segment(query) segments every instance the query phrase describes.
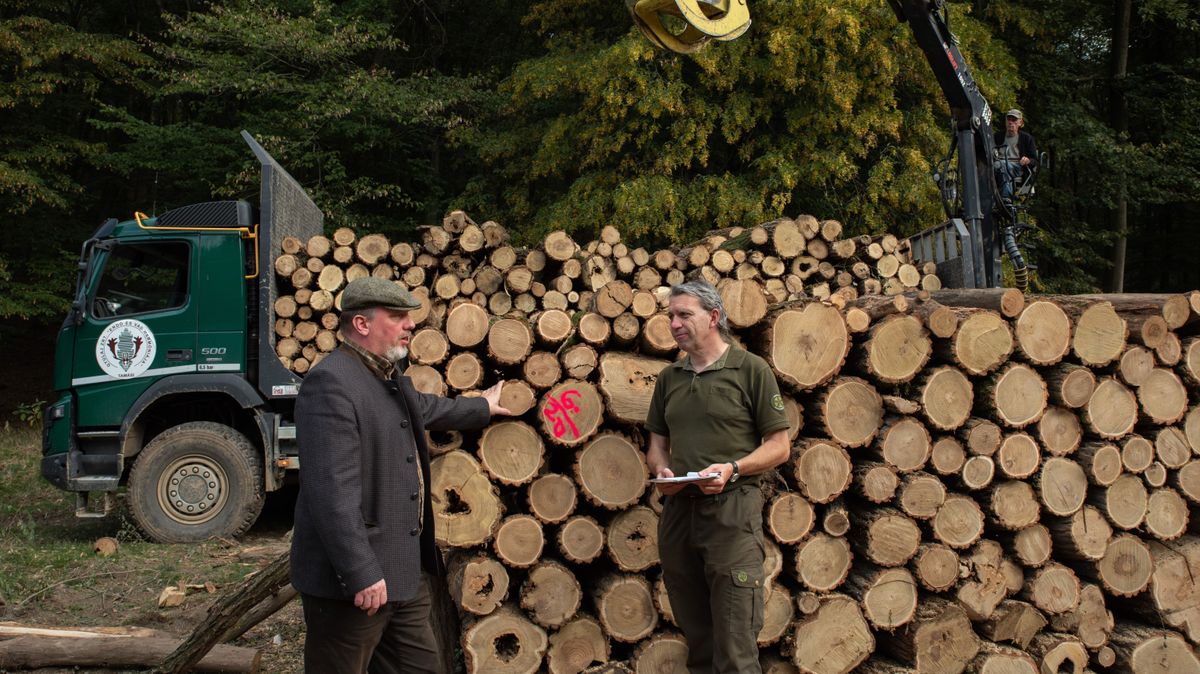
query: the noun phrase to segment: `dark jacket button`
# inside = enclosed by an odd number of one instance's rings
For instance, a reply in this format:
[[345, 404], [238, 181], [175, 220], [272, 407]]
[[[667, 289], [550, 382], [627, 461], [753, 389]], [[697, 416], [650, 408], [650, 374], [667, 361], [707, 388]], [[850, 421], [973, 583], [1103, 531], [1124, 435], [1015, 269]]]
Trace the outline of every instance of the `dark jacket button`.
[[410, 531], [410, 535], [415, 536], [419, 535], [420, 531], [419, 528], [414, 528]]
[[399, 425], [403, 428], [407, 428], [409, 424], [408, 420], [402, 420]]
[[411, 454], [406, 457], [406, 461], [410, 463], [412, 463], [415, 461], [415, 457]]
[[411, 494], [410, 499], [414, 501], [418, 499], [419, 497], [419, 492], [415, 492]]

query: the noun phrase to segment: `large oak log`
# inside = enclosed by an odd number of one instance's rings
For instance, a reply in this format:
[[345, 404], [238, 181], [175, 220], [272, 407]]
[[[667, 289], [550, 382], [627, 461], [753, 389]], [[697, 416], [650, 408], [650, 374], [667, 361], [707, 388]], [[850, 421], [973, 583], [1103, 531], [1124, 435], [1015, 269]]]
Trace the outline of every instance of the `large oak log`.
[[549, 637], [549, 646], [546, 657], [546, 668], [552, 674], [579, 674], [595, 663], [607, 663], [611, 653], [611, 647], [598, 622], [590, 616], [580, 615], [564, 625]]
[[964, 495], [952, 494], [947, 497], [932, 521], [932, 529], [936, 539], [956, 549], [964, 549], [972, 546], [982, 536], [984, 523], [983, 513], [974, 500]]
[[469, 349], [481, 343], [488, 336], [489, 324], [487, 311], [481, 307], [472, 303], [460, 304], [449, 312], [446, 317], [445, 333], [449, 341], [460, 348]]
[[593, 596], [598, 618], [606, 634], [619, 642], [634, 643], [650, 635], [658, 624], [658, 613], [654, 606], [651, 588], [648, 582], [642, 577], [631, 575], [611, 575], [601, 580], [593, 592]]
[[609, 556], [621, 572], [641, 572], [658, 565], [659, 561], [658, 538], [658, 515], [646, 506], [636, 506], [622, 511], [613, 518], [606, 529], [606, 546]]
[[812, 506], [804, 497], [794, 492], [784, 492], [773, 497], [767, 507], [766, 528], [776, 541], [786, 544], [795, 544], [804, 539], [812, 529], [815, 517]]
[[1109, 301], [1089, 302], [1083, 299], [1067, 300], [1058, 296], [1059, 303], [1075, 321], [1075, 332], [1072, 342], [1072, 350], [1083, 364], [1093, 367], [1101, 367], [1107, 365], [1117, 359], [1124, 349], [1127, 332], [1126, 323], [1116, 312]]
[[626, 437], [618, 434], [606, 433], [591, 441], [578, 453], [574, 467], [575, 478], [583, 495], [593, 504], [612, 510], [621, 509], [630, 505], [644, 494], [649, 473], [643, 453]]
[[803, 672], [814, 674], [846, 674], [865, 661], [875, 649], [875, 638], [858, 605], [851, 597], [833, 593], [822, 599], [820, 607], [816, 612], [801, 619], [796, 626], [792, 643], [791, 661]]
[[1187, 410], [1188, 402], [1187, 391], [1178, 375], [1166, 369], [1156, 368], [1148, 373], [1137, 390], [1137, 395], [1142, 410], [1155, 424], [1164, 425], [1174, 424], [1182, 419]]
[[539, 522], [530, 515], [516, 514], [505, 518], [497, 529], [493, 543], [496, 556], [504, 562], [507, 566], [518, 569], [528, 568], [540, 559], [545, 543], [544, 532]]
[[597, 558], [604, 550], [605, 539], [603, 527], [594, 519], [585, 515], [576, 515], [568, 519], [559, 529], [557, 537], [558, 547], [562, 555], [569, 561], [579, 564], [586, 564]]
[[931, 342], [919, 318], [909, 315], [893, 315], [870, 328], [870, 337], [863, 348], [862, 363], [869, 375], [879, 382], [893, 384], [910, 381], [925, 366], [931, 355]]
[[921, 391], [920, 402], [923, 413], [933, 427], [943, 431], [952, 431], [958, 428], [969, 418], [974, 401], [974, 388], [968, 378], [957, 368], [950, 366], [944, 366], [929, 371], [920, 378]]
[[478, 462], [469, 454], [459, 449], [433, 458], [431, 462], [431, 479], [430, 492], [434, 512], [436, 537], [439, 544], [454, 547], [474, 547], [491, 539], [500, 523], [502, 507], [496, 488], [488, 479]]
[[757, 280], [751, 279], [740, 280], [730, 279], [719, 283], [718, 289], [726, 309], [729, 322], [732, 327], [741, 329], [754, 326], [766, 316], [768, 308], [767, 300], [762, 286]]
[[582, 591], [579, 583], [572, 571], [564, 565], [554, 561], [543, 561], [534, 566], [529, 572], [520, 594], [520, 605], [528, 617], [542, 627], [551, 628], [558, 628], [574, 616], [581, 605]]
[[867, 510], [855, 511], [852, 518], [851, 540], [856, 550], [872, 563], [885, 567], [897, 567], [903, 565], [916, 554], [921, 542], [921, 532], [915, 521], [898, 510], [891, 508], [872, 508]]
[[815, 592], [828, 592], [834, 590], [844, 582], [849, 573], [853, 559], [850, 543], [843, 538], [829, 535], [823, 532], [817, 532], [798, 545], [795, 561], [795, 575], [804, 586]]
[[1075, 636], [1058, 633], [1044, 632], [1034, 637], [1027, 651], [1038, 660], [1041, 672], [1052, 672], [1058, 674], [1084, 674], [1089, 659], [1088, 654], [1082, 643]]
[[929, 598], [919, 604], [914, 619], [894, 636], [882, 640], [882, 648], [902, 663], [912, 665], [919, 674], [951, 674], [963, 671], [967, 663], [974, 659], [981, 645], [963, 609], [952, 602], [939, 598]]
[[570, 447], [581, 445], [589, 441], [600, 429], [603, 418], [604, 406], [602, 397], [593, 385], [585, 381], [571, 379], [565, 381], [550, 389], [543, 397], [539, 405], [539, 419], [541, 419], [543, 433], [556, 444]]
[[980, 624], [980, 633], [993, 642], [1007, 641], [1024, 650], [1032, 640], [1048, 623], [1042, 613], [1028, 603], [1016, 600], [1006, 599], [1000, 603], [990, 618]]
[[1192, 647], [1176, 633], [1135, 624], [1118, 624], [1110, 638], [1110, 644], [1116, 655], [1115, 670], [1134, 674], [1200, 674], [1200, 660]]
[[1189, 536], [1169, 544], [1151, 542], [1149, 546], [1153, 559], [1153, 570], [1148, 597], [1133, 604], [1148, 621], [1164, 621], [1167, 625], [1177, 628], [1194, 643], [1200, 642], [1200, 537]]
[[852, 479], [850, 455], [841, 446], [825, 440], [813, 439], [800, 445], [792, 460], [792, 465], [795, 478], [806, 498], [815, 503], [828, 503], [842, 493], [850, 486]]
[[971, 375], [982, 375], [990, 373], [1005, 362], [1014, 346], [1011, 328], [1002, 316], [995, 312], [977, 309], [959, 309], [959, 328], [948, 342], [939, 343], [935, 348], [935, 352], [945, 361], [956, 364]]
[[501, 606], [507, 597], [509, 589], [509, 575], [506, 568], [497, 560], [485, 555], [477, 554], [472, 556], [460, 555], [452, 557], [447, 566], [448, 587], [455, 603], [460, 609], [476, 615], [488, 615]]
[[870, 383], [855, 377], [842, 377], [826, 387], [824, 395], [813, 407], [813, 413], [832, 439], [845, 447], [859, 447], [869, 444], [879, 430], [883, 414], [882, 398]]
[[1154, 567], [1153, 560], [1149, 546], [1134, 534], [1119, 534], [1110, 540], [1104, 555], [1096, 565], [1093, 576], [1104, 588], [1106, 592], [1115, 596], [1129, 597], [1141, 593], [1149, 584]]
[[609, 417], [617, 421], [627, 423], [644, 423], [658, 374], [671, 363], [667, 361], [647, 358], [629, 353], [610, 352], [604, 354], [599, 361], [599, 377], [598, 387], [606, 402], [605, 409]]
[[1041, 502], [1049, 514], [1056, 516], [1070, 516], [1082, 507], [1087, 495], [1088, 481], [1084, 470], [1074, 461], [1061, 457], [1049, 457], [1044, 463], [1035, 481]]
[[984, 388], [984, 393], [980, 395], [980, 407], [992, 411], [991, 417], [1011, 428], [1022, 428], [1039, 420], [1046, 409], [1048, 394], [1046, 384], [1033, 368], [1021, 363], [1012, 363], [990, 378]]
[[462, 645], [467, 672], [471, 674], [532, 674], [538, 671], [548, 646], [548, 638], [544, 630], [523, 616], [515, 606], [507, 605], [472, 624], [463, 632]]
[[949, 590], [957, 583], [959, 574], [959, 556], [954, 550], [945, 545], [936, 543], [922, 545], [910, 564], [916, 578], [928, 591], [941, 592]]
[[845, 320], [841, 312], [835, 307], [818, 302], [811, 301], [786, 305], [770, 313], [766, 320], [768, 327], [763, 331], [764, 353], [769, 364], [783, 382], [802, 390], [810, 390], [831, 380], [840, 370], [850, 349], [851, 343]]
[[897, 500], [898, 505], [904, 513], [916, 519], [925, 520], [931, 519], [944, 502], [946, 495], [945, 485], [940, 479], [928, 473], [922, 472], [915, 472], [904, 476]]
[[556, 524], [565, 520], [574, 512], [577, 502], [577, 494], [574, 482], [570, 477], [556, 473], [546, 473], [529, 484], [528, 493], [529, 511], [540, 521], [547, 524]]
[[1027, 305], [1015, 322], [1015, 334], [1018, 352], [1025, 358], [1035, 365], [1052, 365], [1060, 361], [1067, 354], [1071, 339], [1071, 323], [1065, 312], [1057, 305], [1050, 301], [1040, 300]]
[[1049, 406], [1037, 424], [1037, 436], [1043, 448], [1050, 454], [1056, 456], [1063, 456], [1073, 453], [1079, 447], [1083, 437], [1082, 426], [1076, 413], [1064, 407], [1058, 406]]
[[874, 628], [889, 631], [894, 630], [908, 623], [915, 614], [918, 603], [917, 585], [911, 573], [905, 568], [882, 569], [868, 565], [861, 565], [849, 577], [846, 584], [847, 593], [859, 600], [863, 614]]
[[681, 635], [671, 632], [663, 632], [652, 636], [641, 643], [634, 654], [633, 661], [633, 673], [638, 674], [655, 674], [661, 672], [686, 672], [686, 668], [688, 648], [685, 640]]
[[514, 486], [526, 484], [536, 477], [544, 462], [544, 444], [539, 434], [529, 425], [520, 421], [501, 421], [492, 424], [485, 429], [479, 441], [478, 457], [483, 468], [496, 481], [505, 485]]

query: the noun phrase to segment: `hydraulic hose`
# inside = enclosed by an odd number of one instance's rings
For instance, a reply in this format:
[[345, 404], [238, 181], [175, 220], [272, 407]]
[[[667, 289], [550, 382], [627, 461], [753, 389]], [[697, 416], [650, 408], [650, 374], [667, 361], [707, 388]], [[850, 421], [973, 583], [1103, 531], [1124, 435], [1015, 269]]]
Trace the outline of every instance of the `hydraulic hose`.
[[1023, 292], [1028, 292], [1028, 267], [1017, 244], [1013, 226], [1004, 227], [1003, 234], [1003, 244], [1006, 252], [1013, 264], [1014, 272], [1014, 279], [1017, 288]]

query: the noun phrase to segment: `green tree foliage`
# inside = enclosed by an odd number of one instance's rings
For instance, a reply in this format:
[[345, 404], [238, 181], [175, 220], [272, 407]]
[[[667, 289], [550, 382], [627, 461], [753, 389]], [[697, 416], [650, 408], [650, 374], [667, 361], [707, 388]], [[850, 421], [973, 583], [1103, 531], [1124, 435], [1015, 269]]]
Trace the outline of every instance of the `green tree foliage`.
[[110, 106], [103, 126], [126, 132], [131, 142], [111, 156], [112, 166], [140, 184], [159, 186], [158, 204], [168, 207], [216, 196], [237, 197], [253, 195], [258, 171], [236, 134], [239, 129], [248, 129], [303, 183], [326, 212], [331, 226], [350, 225], [362, 231], [402, 232], [433, 212], [440, 212], [445, 199], [438, 164], [442, 131], [482, 102], [477, 76], [456, 77], [420, 69], [401, 76], [388, 66], [401, 60], [407, 46], [392, 36], [389, 24], [361, 15], [345, 15], [324, 2], [273, 3], [239, 0], [167, 20], [167, 34], [150, 46], [156, 61], [146, 74], [159, 84], [149, 115]]
[[[1020, 0], [993, 4], [988, 10], [1017, 55], [1027, 86], [1021, 97], [1030, 130], [1038, 137], [1039, 149], [1050, 151], [1052, 161], [1034, 211], [1045, 230], [1039, 255], [1040, 273], [1048, 289], [1070, 292], [1103, 290], [1115, 237], [1109, 217], [1123, 191], [1129, 202], [1130, 237], [1126, 276], [1126, 289], [1178, 291], [1200, 286], [1200, 276], [1194, 261], [1198, 252], [1195, 223], [1200, 222], [1200, 50], [1200, 9], [1193, 3], [1176, 0], [1133, 2], [1128, 74], [1123, 83], [1113, 79], [1114, 2]], [[1118, 133], [1115, 106], [1117, 87], [1125, 98], [1127, 134]]]
[[40, 2], [10, 6], [0, 13], [0, 175], [0, 211], [8, 224], [0, 243], [0, 317], [45, 318], [61, 315], [70, 294], [72, 256], [77, 254], [80, 241], [98, 221], [80, 222], [78, 213], [96, 200], [96, 191], [102, 183], [94, 173], [106, 147], [103, 137], [88, 127], [85, 120], [105, 102], [115, 100], [138, 88], [135, 69], [149, 62], [130, 39], [106, 33], [101, 14], [67, 2]]
[[[509, 100], [500, 118], [456, 132], [457, 140], [477, 149], [486, 166], [462, 198], [476, 209], [531, 227], [530, 236], [560, 227], [590, 235], [606, 224], [616, 225], [629, 237], [682, 241], [708, 228], [759, 223], [782, 214], [806, 213], [843, 220], [854, 232], [914, 232], [943, 219], [930, 174], [933, 160], [949, 146], [947, 105], [905, 24], [899, 24], [886, 3], [875, 0], [760, 0], [751, 6], [754, 24], [739, 41], [714, 44], [692, 57], [657, 51], [633, 28], [622, 4], [604, 0], [548, 0], [535, 4], [525, 22], [545, 40], [545, 54], [520, 63], [501, 89]], [[954, 27], [987, 94], [1011, 99], [1019, 81], [1007, 50], [961, 5], [954, 5]]]

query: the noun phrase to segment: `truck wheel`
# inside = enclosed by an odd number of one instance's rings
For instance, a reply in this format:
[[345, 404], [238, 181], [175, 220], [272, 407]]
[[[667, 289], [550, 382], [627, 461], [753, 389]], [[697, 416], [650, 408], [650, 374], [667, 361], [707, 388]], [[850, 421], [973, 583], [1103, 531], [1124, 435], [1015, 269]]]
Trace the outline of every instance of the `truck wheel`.
[[264, 503], [261, 454], [242, 434], [227, 426], [211, 422], [189, 422], [166, 430], [151, 441], [136, 458], [128, 481], [128, 499], [133, 518], [139, 529], [151, 540], [163, 543], [198, 542], [217, 536], [230, 537], [242, 534], [257, 520]]

